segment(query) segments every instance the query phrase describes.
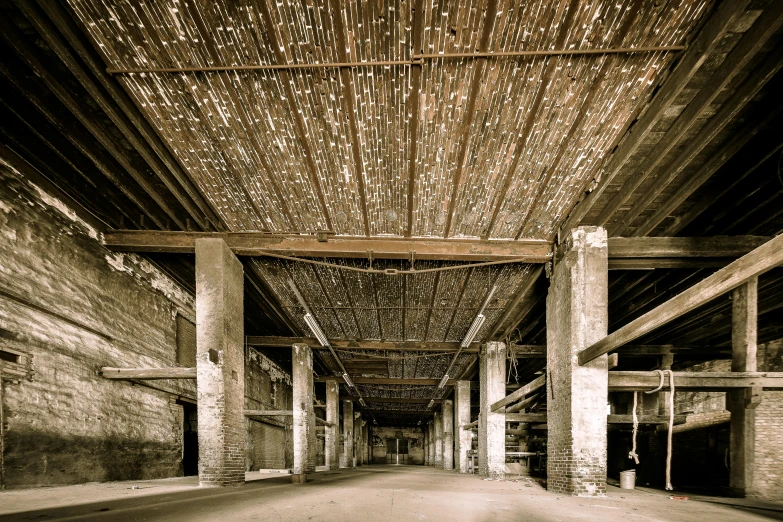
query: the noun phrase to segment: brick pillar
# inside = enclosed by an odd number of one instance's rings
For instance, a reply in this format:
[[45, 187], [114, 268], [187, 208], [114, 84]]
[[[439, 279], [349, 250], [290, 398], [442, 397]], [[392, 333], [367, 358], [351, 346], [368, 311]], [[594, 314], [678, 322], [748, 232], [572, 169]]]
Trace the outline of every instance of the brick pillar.
[[354, 418], [353, 407], [353, 403], [350, 399], [343, 401], [343, 455], [341, 463], [341, 467], [351, 468], [355, 467], [353, 459]]
[[562, 246], [564, 251], [554, 268], [547, 299], [547, 363], [548, 437], [547, 484], [550, 491], [580, 496], [602, 496], [606, 494], [608, 366], [606, 354], [581, 367], [577, 361], [577, 353], [607, 335], [608, 323], [608, 263], [606, 230], [599, 227], [580, 227], [569, 232]]
[[[756, 418], [755, 409], [761, 399], [761, 388], [750, 388], [728, 391], [726, 395], [726, 404], [731, 413], [730, 428], [730, 492], [734, 495], [743, 497], [753, 490]], [[758, 278], [754, 278], [733, 291], [732, 296], [732, 371], [747, 372], [757, 372], [757, 334]]]
[[244, 366], [243, 267], [222, 239], [197, 239], [195, 247], [196, 257], [197, 383], [198, 411], [199, 479], [202, 486], [236, 486], [244, 483], [246, 425], [244, 415]]
[[439, 411], [434, 414], [433, 428], [435, 435], [435, 441], [434, 466], [440, 469], [443, 469], [443, 431], [442, 412]]
[[427, 427], [421, 430], [422, 434], [422, 439], [424, 442], [424, 466], [430, 466], [430, 438]]
[[325, 427], [325, 464], [328, 470], [339, 469], [339, 384], [336, 380], [331, 380], [326, 382], [326, 421], [333, 424]]
[[292, 348], [293, 415], [293, 428], [294, 458], [292, 482], [297, 483], [306, 483], [306, 474], [315, 472], [315, 454], [312, 447], [315, 436], [315, 418], [313, 404], [313, 356], [311, 348], [305, 344], [294, 344]]
[[361, 463], [361, 444], [362, 424], [361, 413], [355, 414], [354, 425], [354, 444], [353, 467], [358, 467]]
[[480, 409], [478, 439], [478, 460], [479, 474], [484, 477], [505, 478], [505, 413], [493, 413], [490, 409], [491, 404], [505, 397], [506, 359], [506, 345], [501, 342], [488, 342], [481, 347], [480, 356]]
[[428, 421], [428, 434], [429, 456], [429, 466], [435, 466], [435, 436], [434, 421]]
[[443, 441], [443, 470], [454, 470], [454, 432], [453, 409], [453, 404], [452, 400], [444, 400], [442, 407]]
[[470, 423], [470, 381], [458, 381], [454, 389], [455, 403], [455, 453], [454, 457], [455, 469], [460, 473], [467, 473], [468, 469], [468, 462], [467, 451], [471, 449], [472, 443], [472, 432], [463, 428], [463, 426]]

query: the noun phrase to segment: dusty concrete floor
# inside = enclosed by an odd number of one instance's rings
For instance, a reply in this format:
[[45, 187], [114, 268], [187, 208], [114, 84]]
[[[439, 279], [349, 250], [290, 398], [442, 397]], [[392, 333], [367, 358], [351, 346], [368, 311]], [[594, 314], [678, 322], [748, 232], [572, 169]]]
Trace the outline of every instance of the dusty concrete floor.
[[365, 466], [353, 471], [318, 472], [307, 485], [292, 485], [288, 475], [249, 473], [247, 478], [256, 479], [240, 488], [224, 489], [198, 488], [196, 478], [186, 478], [139, 482], [124, 482], [0, 492], [0, 520], [50, 520], [70, 518], [74, 520], [207, 520], [362, 521], [366, 520], [507, 521], [568, 521], [572, 520], [631, 521], [732, 521], [783, 520], [783, 504], [689, 495], [689, 500], [671, 500], [664, 491], [646, 490], [626, 491], [611, 487], [606, 498], [592, 499], [566, 497], [549, 493], [536, 483], [525, 480], [499, 482], [417, 466]]

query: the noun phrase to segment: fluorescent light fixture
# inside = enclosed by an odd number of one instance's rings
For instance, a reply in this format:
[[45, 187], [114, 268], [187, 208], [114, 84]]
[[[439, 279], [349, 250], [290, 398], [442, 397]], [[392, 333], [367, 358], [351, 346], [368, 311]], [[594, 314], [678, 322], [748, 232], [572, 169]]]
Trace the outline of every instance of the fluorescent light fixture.
[[474, 338], [485, 322], [486, 318], [483, 314], [478, 314], [471, 325], [460, 346], [462, 348], [467, 348], [472, 342]]
[[320, 344], [324, 347], [329, 347], [330, 345], [328, 340], [315, 318], [309, 313], [304, 315], [304, 320]]
[[360, 398], [359, 401], [360, 405], [365, 408], [367, 408], [367, 406], [363, 398]]
[[449, 374], [445, 374], [441, 380], [438, 386], [439, 389], [441, 389], [445, 387], [449, 378]]
[[417, 426], [420, 426], [421, 425], [421, 421], [420, 419], [417, 423]]
[[433, 408], [434, 404], [434, 399], [431, 399], [428, 404], [427, 409], [429, 409]]
[[343, 375], [342, 376], [348, 386], [353, 388], [354, 387], [355, 387], [350, 377], [347, 373], [343, 373]]

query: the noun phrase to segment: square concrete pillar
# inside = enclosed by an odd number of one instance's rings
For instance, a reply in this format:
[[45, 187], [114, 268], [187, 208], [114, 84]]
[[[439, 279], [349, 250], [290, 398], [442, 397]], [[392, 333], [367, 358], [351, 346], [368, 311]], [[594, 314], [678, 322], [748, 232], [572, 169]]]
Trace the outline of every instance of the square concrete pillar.
[[222, 239], [197, 239], [195, 244], [196, 262], [196, 303], [197, 371], [199, 470], [200, 484], [204, 486], [236, 486], [244, 483], [246, 425], [244, 415], [244, 345], [243, 266]]
[[443, 470], [454, 470], [454, 431], [453, 408], [453, 400], [444, 400], [442, 406], [443, 441]]
[[442, 412], [435, 412], [433, 425], [433, 429], [435, 434], [435, 467], [442, 469], [443, 467], [443, 429]]
[[361, 413], [354, 413], [354, 446], [353, 463], [353, 467], [357, 467], [361, 464], [360, 460], [361, 454], [361, 442], [362, 424]]
[[467, 452], [472, 448], [472, 432], [462, 427], [470, 423], [470, 381], [458, 381], [455, 386], [454, 390], [455, 404], [455, 452], [454, 459], [455, 469], [460, 473], [467, 473], [468, 469], [468, 459]]
[[306, 474], [315, 472], [315, 452], [312, 447], [315, 440], [315, 417], [313, 405], [313, 356], [311, 348], [305, 344], [294, 344], [292, 348], [293, 417], [293, 432], [294, 454], [293, 472], [292, 482], [297, 483], [306, 483]]
[[429, 465], [429, 442], [428, 431], [426, 427], [422, 429], [423, 450], [424, 454], [424, 465], [427, 466]]
[[354, 421], [353, 402], [350, 400], [343, 400], [343, 456], [341, 462], [341, 467], [354, 468], [355, 466], [353, 455], [354, 451]]
[[[730, 493], [735, 496], [743, 497], [753, 490], [756, 428], [756, 407], [761, 401], [762, 392], [760, 387], [727, 391], [726, 397], [727, 409], [731, 411], [730, 430]], [[747, 372], [757, 372], [757, 320], [758, 298], [758, 278], [754, 278], [733, 291], [732, 296], [732, 371]]]
[[331, 470], [339, 469], [339, 452], [340, 448], [339, 439], [339, 383], [335, 380], [331, 380], [326, 382], [326, 421], [333, 425], [325, 427], [325, 466]]
[[606, 336], [608, 325], [608, 263], [606, 230], [600, 227], [580, 227], [569, 232], [561, 245], [562, 253], [553, 270], [547, 301], [546, 321], [547, 327], [547, 363], [548, 437], [547, 484], [550, 491], [579, 496], [603, 496], [606, 492], [608, 371], [607, 355], [602, 356], [582, 366], [577, 361], [577, 353]]
[[429, 459], [428, 466], [435, 466], [435, 434], [434, 421], [430, 420], [427, 425], [428, 433]]
[[505, 478], [505, 413], [493, 413], [490, 408], [491, 404], [505, 397], [506, 365], [506, 345], [501, 342], [488, 342], [481, 347], [480, 354], [480, 409], [478, 437], [478, 460], [479, 474], [484, 477], [497, 478]]

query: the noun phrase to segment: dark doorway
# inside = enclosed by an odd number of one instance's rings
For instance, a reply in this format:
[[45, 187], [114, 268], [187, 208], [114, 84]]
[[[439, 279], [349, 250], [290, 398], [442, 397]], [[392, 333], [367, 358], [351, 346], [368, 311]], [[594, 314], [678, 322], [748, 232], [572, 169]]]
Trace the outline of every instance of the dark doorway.
[[388, 464], [407, 464], [408, 458], [408, 439], [402, 438], [387, 438], [387, 451], [386, 460]]
[[182, 458], [183, 472], [184, 476], [191, 476], [198, 475], [198, 436], [197, 413], [197, 408], [195, 404], [183, 403], [183, 416], [184, 420], [183, 429], [183, 449]]

